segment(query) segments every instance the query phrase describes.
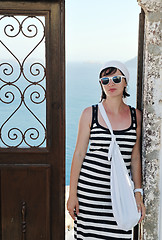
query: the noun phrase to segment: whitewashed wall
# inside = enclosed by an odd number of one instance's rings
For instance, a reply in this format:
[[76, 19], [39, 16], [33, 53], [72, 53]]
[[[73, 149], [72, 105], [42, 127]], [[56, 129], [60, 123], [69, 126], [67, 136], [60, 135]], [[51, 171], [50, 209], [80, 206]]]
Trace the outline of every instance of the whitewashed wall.
[[143, 228], [144, 229], [143, 236], [143, 240], [162, 240], [162, 80], [160, 77], [160, 68], [162, 64], [161, 57], [161, 26], [160, 19], [162, 14], [161, 9], [161, 0], [138, 0], [139, 5], [142, 7], [145, 13], [145, 29], [144, 52], [144, 65], [143, 82], [144, 80], [143, 89], [143, 98], [142, 96], [143, 104], [143, 151], [142, 155], [143, 163], [143, 181], [145, 196], [145, 203], [147, 210], [146, 219], [145, 217]]

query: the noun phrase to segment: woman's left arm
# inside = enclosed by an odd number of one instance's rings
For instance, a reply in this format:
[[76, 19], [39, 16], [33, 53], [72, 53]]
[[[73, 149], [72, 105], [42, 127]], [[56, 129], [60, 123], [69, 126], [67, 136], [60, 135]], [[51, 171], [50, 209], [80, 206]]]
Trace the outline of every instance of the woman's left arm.
[[[141, 174], [142, 176], [141, 169], [141, 162], [140, 151], [140, 147], [141, 129], [141, 112], [137, 109], [136, 108], [137, 126], [136, 133], [137, 135], [136, 144], [135, 144], [132, 152], [131, 165], [132, 177], [134, 182], [135, 188], [135, 189], [140, 188], [141, 188]], [[144, 219], [146, 210], [144, 205], [142, 196], [140, 192], [136, 192], [135, 195], [135, 197], [137, 205], [138, 211], [141, 211], [141, 217], [139, 221], [139, 223]]]

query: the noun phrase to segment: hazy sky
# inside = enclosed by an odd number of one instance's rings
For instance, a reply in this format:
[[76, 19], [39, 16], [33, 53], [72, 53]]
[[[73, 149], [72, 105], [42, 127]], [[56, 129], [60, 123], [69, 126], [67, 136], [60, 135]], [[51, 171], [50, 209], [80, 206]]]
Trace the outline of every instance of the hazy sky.
[[103, 62], [108, 60], [117, 59], [121, 61], [126, 61], [136, 56], [137, 56], [138, 38], [138, 34], [139, 14], [141, 9], [136, 0], [66, 0], [66, 61]]

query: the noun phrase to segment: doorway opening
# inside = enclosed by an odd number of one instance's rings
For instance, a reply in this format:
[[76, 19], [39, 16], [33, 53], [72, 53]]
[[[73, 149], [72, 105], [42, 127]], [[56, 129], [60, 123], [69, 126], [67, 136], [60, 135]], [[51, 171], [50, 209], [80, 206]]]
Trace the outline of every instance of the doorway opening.
[[[83, 109], [99, 102], [101, 93], [100, 87], [98, 81], [98, 74], [100, 69], [104, 62], [115, 59], [125, 63], [130, 73], [130, 84], [128, 88], [128, 92], [130, 96], [127, 100], [127, 104], [141, 109], [142, 79], [143, 39], [144, 19], [144, 13], [135, 1], [129, 1], [125, 0], [120, 3], [117, 1], [109, 2], [106, 0], [101, 1], [97, 0], [92, 2], [90, 1], [81, 0], [76, 3], [75, 0], [65, 2], [66, 16], [66, 32], [66, 103], [66, 185], [66, 195], [65, 204], [68, 198], [68, 193], [70, 181], [70, 169], [77, 136], [79, 118]], [[67, 212], [65, 211], [66, 220], [65, 227], [66, 239], [69, 240], [73, 233], [73, 222]], [[138, 238], [138, 230], [136, 227], [132, 239], [137, 240]]]

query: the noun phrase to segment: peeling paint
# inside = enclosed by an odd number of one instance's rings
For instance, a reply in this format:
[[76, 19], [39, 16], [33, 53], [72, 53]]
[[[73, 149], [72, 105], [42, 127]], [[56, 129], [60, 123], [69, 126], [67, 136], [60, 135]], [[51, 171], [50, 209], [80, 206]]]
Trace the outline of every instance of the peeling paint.
[[145, 13], [152, 12], [158, 12], [161, 6], [161, 1], [159, 0], [138, 0], [139, 5], [142, 7], [145, 12]]
[[144, 177], [143, 181], [145, 194], [145, 203], [147, 211], [146, 212], [146, 217], [144, 221], [144, 239], [150, 240], [154, 240], [154, 239], [158, 240], [158, 225], [157, 227], [158, 219], [158, 210], [157, 205], [159, 202], [159, 190], [158, 186], [159, 178], [159, 166], [158, 159], [149, 159], [147, 158], [146, 162], [145, 160], [144, 173]]
[[160, 21], [156, 22], [153, 22], [149, 24], [148, 35], [147, 34], [148, 38], [148, 43], [159, 45], [161, 44], [160, 28]]

